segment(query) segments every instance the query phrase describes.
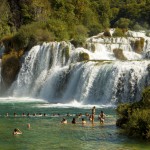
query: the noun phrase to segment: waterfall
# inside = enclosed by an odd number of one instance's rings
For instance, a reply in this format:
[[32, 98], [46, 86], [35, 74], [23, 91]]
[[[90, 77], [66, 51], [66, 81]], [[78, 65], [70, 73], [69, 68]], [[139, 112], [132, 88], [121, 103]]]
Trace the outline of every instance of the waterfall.
[[2, 91], [2, 85], [3, 81], [2, 78], [1, 71], [2, 67], [1, 69], [2, 63], [2, 56], [5, 48], [4, 47], [1, 43], [0, 46], [0, 95]]
[[[104, 39], [92, 38], [93, 41], [91, 43], [91, 39], [88, 39], [89, 43], [86, 45], [86, 49], [82, 47], [76, 48], [69, 43], [65, 42], [56, 42], [44, 43], [41, 45], [34, 46], [30, 51], [25, 54], [23, 63], [19, 73], [16, 82], [15, 80], [8, 92], [10, 96], [21, 97], [26, 97], [39, 98], [44, 99], [52, 103], [68, 103], [74, 100], [84, 104], [96, 104], [94, 103], [103, 104], [114, 104], [122, 102], [132, 102], [140, 100], [142, 91], [145, 87], [150, 85], [150, 61], [144, 57], [149, 51], [149, 40], [145, 42], [144, 48], [144, 52], [140, 54], [134, 53], [129, 39], [125, 38], [112, 38]], [[121, 61], [117, 60], [111, 50], [117, 46], [121, 47], [126, 54], [130, 59], [126, 61]], [[80, 61], [80, 53], [87, 53], [89, 56], [89, 60], [85, 61]], [[101, 42], [105, 40], [105, 44]]]

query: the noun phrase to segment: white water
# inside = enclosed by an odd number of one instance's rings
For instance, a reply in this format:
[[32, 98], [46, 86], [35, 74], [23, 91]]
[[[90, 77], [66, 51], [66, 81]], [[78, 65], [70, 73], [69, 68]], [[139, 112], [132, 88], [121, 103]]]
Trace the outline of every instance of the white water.
[[[123, 53], [125, 57], [129, 60], [141, 60], [144, 58], [150, 58], [150, 37], [147, 37], [145, 32], [138, 32], [128, 31], [126, 34], [129, 36], [127, 37], [115, 37], [117, 38], [111, 37], [104, 37], [102, 32], [96, 36], [90, 37], [92, 38], [87, 39], [87, 49], [91, 50], [92, 52], [92, 48], [93, 46], [95, 50], [95, 54], [97, 54], [97, 57], [102, 60], [116, 60], [115, 55], [114, 57], [113, 51], [114, 49], [118, 49], [118, 48], [123, 50]], [[136, 40], [140, 40], [140, 38], [144, 38], [144, 43], [143, 52], [142, 52], [139, 54], [135, 52], [133, 44]], [[113, 34], [114, 30], [110, 30], [111, 34]]]
[[39, 99], [35, 98], [37, 99], [26, 97], [20, 97], [22, 98], [14, 97], [1, 97], [0, 99], [0, 103], [23, 103], [36, 102], [46, 103], [48, 102], [41, 99]]
[[[145, 60], [141, 61], [137, 61], [125, 62], [117, 61], [95, 62], [91, 61], [87, 62], [75, 63], [68, 65], [64, 65], [61, 60], [56, 60], [55, 55], [53, 59], [55, 61], [50, 64], [51, 52], [51, 43], [49, 44], [45, 44], [41, 46], [37, 46], [32, 49], [25, 58], [25, 62], [22, 67], [17, 80], [13, 84], [10, 90], [13, 96], [21, 97], [27, 95], [30, 97], [35, 97], [47, 100], [53, 103], [68, 103], [75, 100], [83, 104], [92, 104], [99, 103], [104, 104], [115, 103], [119, 101], [124, 102], [138, 100], [141, 98], [141, 92], [145, 86], [149, 84], [149, 74], [148, 67], [149, 61]], [[59, 43], [55, 43], [56, 45]], [[58, 48], [58, 50], [62, 50]]]
[[[25, 55], [24, 62], [20, 71], [17, 79], [12, 85], [7, 93], [9, 96], [18, 97], [28, 97], [32, 98], [43, 99], [51, 103], [68, 104], [74, 105], [97, 104], [111, 105], [120, 102], [131, 102], [140, 100], [142, 91], [146, 86], [150, 85], [150, 61], [145, 59], [145, 54], [149, 51], [150, 45], [149, 38], [144, 47], [144, 51], [141, 55], [134, 52], [130, 44], [131, 39], [121, 38], [99, 38], [95, 36], [88, 40], [87, 49], [83, 48], [75, 48], [69, 43], [63, 42], [59, 42], [43, 43], [43, 45], [38, 45], [34, 47]], [[122, 48], [125, 56], [131, 61], [118, 61], [115, 57], [112, 50], [118, 46], [118, 48]], [[83, 62], [79, 62], [79, 55], [83, 52], [89, 54], [90, 61]], [[93, 43], [95, 47], [95, 51], [92, 51], [91, 46]], [[91, 39], [93, 40], [91, 43]]]

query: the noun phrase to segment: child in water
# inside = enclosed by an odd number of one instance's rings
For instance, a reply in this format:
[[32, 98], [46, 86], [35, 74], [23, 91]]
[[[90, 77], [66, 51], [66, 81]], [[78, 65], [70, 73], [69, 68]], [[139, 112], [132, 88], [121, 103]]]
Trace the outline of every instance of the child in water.
[[105, 119], [105, 115], [106, 116], [102, 110], [101, 113], [99, 115], [100, 123], [102, 123], [103, 124]]

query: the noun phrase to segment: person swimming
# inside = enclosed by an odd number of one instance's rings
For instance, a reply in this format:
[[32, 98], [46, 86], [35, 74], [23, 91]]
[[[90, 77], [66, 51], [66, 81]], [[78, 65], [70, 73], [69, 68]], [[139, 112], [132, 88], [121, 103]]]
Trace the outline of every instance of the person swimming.
[[30, 123], [27, 123], [27, 127], [29, 130], [31, 126]]
[[17, 128], [15, 128], [13, 132], [13, 136], [14, 135], [22, 134], [22, 132]]
[[63, 124], [67, 124], [67, 121], [64, 117], [61, 122]]
[[83, 119], [85, 118], [82, 118], [82, 125], [85, 125], [86, 123], [87, 122]]
[[74, 118], [73, 117], [72, 124], [76, 124], [76, 119]]

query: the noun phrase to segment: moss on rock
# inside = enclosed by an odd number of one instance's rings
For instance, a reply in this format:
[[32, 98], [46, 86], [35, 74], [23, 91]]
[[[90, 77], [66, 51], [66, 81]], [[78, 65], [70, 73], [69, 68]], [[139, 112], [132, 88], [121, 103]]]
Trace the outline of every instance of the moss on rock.
[[136, 53], [141, 53], [143, 50], [144, 44], [144, 40], [145, 42], [144, 38], [140, 38], [140, 40], [136, 40], [134, 44], [134, 49]]
[[89, 55], [87, 53], [83, 52], [79, 53], [79, 61], [85, 61], [89, 60]]
[[126, 60], [128, 59], [124, 56], [123, 51], [123, 50], [118, 48], [117, 50], [117, 48], [113, 50], [113, 52], [116, 58], [120, 60]]
[[15, 79], [18, 73], [20, 68], [20, 64], [18, 54], [15, 52], [10, 52], [12, 53], [3, 55], [2, 60], [2, 75], [4, 82], [7, 88], [8, 87], [11, 85], [11, 84]]

